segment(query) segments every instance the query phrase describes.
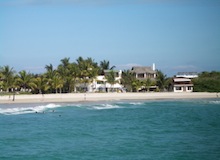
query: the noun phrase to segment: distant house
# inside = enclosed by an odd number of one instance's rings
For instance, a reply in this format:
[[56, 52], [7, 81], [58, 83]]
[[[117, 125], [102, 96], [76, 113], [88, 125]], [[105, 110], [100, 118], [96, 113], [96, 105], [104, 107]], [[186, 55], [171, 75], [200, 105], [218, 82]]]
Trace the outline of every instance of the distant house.
[[[149, 79], [155, 83], [153, 84], [157, 83], [155, 82], [156, 80], [156, 73], [155, 64], [153, 64], [151, 68], [151, 66], [138, 66], [132, 67], [131, 72], [134, 74], [135, 78], [141, 81], [145, 81], [145, 80]], [[142, 86], [137, 90], [140, 91], [145, 91], [147, 90], [152, 91], [156, 91], [158, 87], [155, 85], [153, 85], [149, 86], [148, 90], [146, 87], [147, 86]]]
[[173, 91], [176, 92], [193, 92], [193, 84], [191, 80], [191, 79], [196, 78], [198, 77], [198, 73], [196, 72], [178, 72], [173, 79]]
[[187, 78], [175, 78], [177, 77], [173, 78], [173, 91], [176, 92], [192, 92], [193, 90], [193, 85], [191, 79]]
[[154, 63], [152, 67], [147, 66], [149, 67], [143, 66], [138, 66], [132, 67], [131, 72], [134, 74], [136, 78], [140, 80], [144, 80], [149, 78], [151, 79], [155, 79], [156, 77], [155, 65]]

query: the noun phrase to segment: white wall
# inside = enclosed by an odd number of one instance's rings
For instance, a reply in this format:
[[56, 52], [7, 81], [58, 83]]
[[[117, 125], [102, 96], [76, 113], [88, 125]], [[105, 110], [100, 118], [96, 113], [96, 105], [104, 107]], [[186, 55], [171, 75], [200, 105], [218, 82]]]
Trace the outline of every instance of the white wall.
[[[179, 90], [176, 89], [180, 87], [175, 87], [174, 85], [174, 92], [179, 92], [177, 93], [186, 92], [192, 92], [193, 91], [193, 87], [191, 87], [191, 90], [188, 90], [188, 86], [179, 86], [182, 88]], [[185, 91], [184, 92], [184, 87], [186, 87]]]

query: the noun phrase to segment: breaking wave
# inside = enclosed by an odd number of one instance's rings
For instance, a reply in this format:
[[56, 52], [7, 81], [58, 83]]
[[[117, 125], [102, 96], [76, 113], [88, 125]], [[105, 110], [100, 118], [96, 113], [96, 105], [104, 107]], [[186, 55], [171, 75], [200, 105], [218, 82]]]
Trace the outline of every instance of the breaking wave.
[[131, 102], [128, 104], [135, 105], [143, 105], [145, 103], [139, 102]]
[[209, 101], [210, 104], [220, 104], [220, 101], [218, 100], [212, 100], [214, 101]]
[[0, 108], [0, 114], [7, 115], [12, 115], [25, 114], [34, 113], [43, 112], [49, 109], [51, 109], [61, 107], [61, 105], [53, 104], [48, 104], [46, 105], [42, 105], [31, 107], [23, 107], [7, 108]]
[[99, 104], [101, 105], [97, 105], [90, 107], [93, 109], [98, 110], [111, 109], [120, 108], [124, 108], [122, 106], [110, 104]]

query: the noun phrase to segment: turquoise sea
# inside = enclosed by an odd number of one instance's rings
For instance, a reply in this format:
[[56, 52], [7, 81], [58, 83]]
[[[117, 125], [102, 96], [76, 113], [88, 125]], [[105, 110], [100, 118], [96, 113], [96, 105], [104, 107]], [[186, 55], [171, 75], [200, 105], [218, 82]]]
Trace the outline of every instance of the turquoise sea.
[[50, 160], [70, 159], [85, 160], [89, 159], [96, 160], [172, 160], [215, 160], [220, 159], [220, 99], [195, 99], [193, 100], [166, 100], [144, 101], [112, 101], [94, 102], [72, 103], [58, 103], [18, 104], [0, 104], [0, 159], [39, 160], [37, 159]]

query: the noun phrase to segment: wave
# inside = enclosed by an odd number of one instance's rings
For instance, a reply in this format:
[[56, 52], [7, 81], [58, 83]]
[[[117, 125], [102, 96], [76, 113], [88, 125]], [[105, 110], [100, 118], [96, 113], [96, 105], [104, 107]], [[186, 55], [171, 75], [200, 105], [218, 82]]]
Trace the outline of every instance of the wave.
[[98, 104], [90, 106], [86, 106], [87, 109], [101, 110], [114, 109], [123, 108], [127, 108], [127, 107], [129, 108], [133, 106], [140, 106], [144, 104], [143, 102], [116, 102], [118, 103], [110, 104]]
[[120, 108], [124, 108], [121, 106], [110, 104], [100, 104], [102, 105], [97, 105], [90, 107], [93, 109], [98, 110], [111, 109]]
[[48, 105], [44, 105], [29, 107], [23, 107], [7, 108], [0, 108], [0, 114], [7, 115], [12, 115], [25, 114], [34, 113], [38, 113], [42, 112], [41, 113], [49, 109], [51, 109], [61, 107], [61, 105], [53, 104], [46, 104]]
[[131, 102], [128, 104], [135, 105], [143, 105], [145, 103], [139, 102]]
[[214, 101], [209, 101], [210, 104], [220, 104], [220, 101], [218, 100], [212, 100]]

